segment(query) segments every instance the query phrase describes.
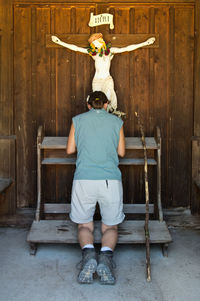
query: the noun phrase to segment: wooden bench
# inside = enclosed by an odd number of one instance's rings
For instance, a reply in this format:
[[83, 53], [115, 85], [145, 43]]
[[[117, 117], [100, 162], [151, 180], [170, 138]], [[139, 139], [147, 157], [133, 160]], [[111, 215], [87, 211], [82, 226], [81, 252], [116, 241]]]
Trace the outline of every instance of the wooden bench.
[[[30, 254], [35, 255], [37, 248], [37, 244], [42, 243], [78, 243], [77, 236], [77, 226], [68, 219], [61, 219], [48, 220], [44, 217], [49, 214], [65, 214], [70, 212], [70, 204], [47, 203], [41, 198], [42, 176], [42, 169], [44, 165], [74, 165], [76, 161], [76, 157], [67, 157], [65, 152], [67, 140], [67, 137], [44, 137], [43, 128], [40, 126], [38, 130], [37, 143], [37, 185], [38, 189], [37, 194], [37, 205], [35, 219], [28, 234], [27, 241], [30, 245]], [[161, 201], [161, 140], [159, 127], [157, 127], [155, 137], [146, 137], [147, 151], [153, 151], [153, 156], [148, 158], [148, 165], [156, 166], [157, 174], [157, 199], [155, 204], [150, 204], [149, 213], [153, 216], [157, 211], [157, 219], [151, 220], [149, 222], [150, 242], [153, 244], [160, 244], [163, 248], [163, 253], [166, 257], [168, 245], [172, 240], [166, 224], [163, 220], [163, 215]], [[145, 244], [144, 220], [125, 220], [119, 227], [119, 235], [118, 244]], [[143, 146], [139, 137], [126, 137], [126, 150], [137, 150], [137, 157], [127, 157], [120, 159], [119, 165], [144, 165], [143, 152]], [[128, 204], [124, 203], [124, 214], [145, 214], [145, 204]], [[101, 240], [100, 225], [100, 221], [95, 221], [94, 242], [99, 244]], [[141, 153], [139, 157], [139, 152]]]

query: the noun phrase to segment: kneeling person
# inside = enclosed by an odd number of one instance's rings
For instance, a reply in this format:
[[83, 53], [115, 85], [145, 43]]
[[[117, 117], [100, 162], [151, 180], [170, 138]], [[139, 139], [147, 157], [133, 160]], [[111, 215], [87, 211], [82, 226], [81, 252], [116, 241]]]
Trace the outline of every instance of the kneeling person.
[[[78, 224], [78, 237], [80, 245], [82, 249], [82, 260], [81, 269], [77, 280], [81, 283], [91, 283], [93, 280], [93, 273], [97, 272], [100, 278], [101, 284], [115, 284], [115, 278], [113, 272], [113, 263], [112, 259], [118, 236], [117, 225], [121, 223], [124, 219], [123, 206], [123, 192], [121, 178], [121, 173], [118, 167], [119, 162], [118, 155], [122, 157], [125, 155], [125, 141], [123, 129], [123, 121], [119, 118], [107, 112], [108, 100], [105, 94], [99, 91], [91, 92], [88, 102], [89, 111], [85, 113], [73, 117], [66, 150], [67, 154], [71, 154], [77, 151], [76, 171], [75, 171], [72, 189], [71, 206], [70, 218], [74, 222]], [[102, 221], [101, 229], [102, 233], [102, 247], [98, 259], [93, 245], [94, 241], [93, 233], [94, 229], [93, 218], [97, 202], [99, 204]]]

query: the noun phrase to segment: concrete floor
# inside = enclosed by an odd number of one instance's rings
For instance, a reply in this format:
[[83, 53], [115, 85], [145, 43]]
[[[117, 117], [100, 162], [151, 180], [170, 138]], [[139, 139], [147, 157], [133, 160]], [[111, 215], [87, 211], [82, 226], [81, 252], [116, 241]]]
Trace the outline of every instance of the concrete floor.
[[70, 300], [75, 301], [99, 300], [108, 301], [114, 300], [139, 301], [196, 301], [200, 299], [200, 230], [196, 230], [180, 228], [171, 228], [170, 231], [174, 241], [169, 247], [169, 258], [163, 257], [160, 246], [151, 246], [151, 255], [152, 279], [150, 283], [146, 282], [145, 265], [145, 246], [118, 246], [115, 252], [115, 260], [117, 264], [116, 274], [117, 278], [117, 282], [115, 286], [101, 286], [97, 278], [92, 285], [81, 285], [76, 282], [76, 277], [78, 272], [75, 267], [80, 258], [81, 253], [78, 245], [40, 245], [37, 252], [36, 256], [29, 255], [29, 247], [26, 242], [27, 229], [9, 228], [0, 228], [0, 301], [66, 301]]

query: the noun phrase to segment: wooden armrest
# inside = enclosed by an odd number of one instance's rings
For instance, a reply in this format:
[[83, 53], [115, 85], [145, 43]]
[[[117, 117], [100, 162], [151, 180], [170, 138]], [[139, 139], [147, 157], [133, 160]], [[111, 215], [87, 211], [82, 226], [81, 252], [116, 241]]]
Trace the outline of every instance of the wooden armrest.
[[37, 138], [37, 144], [40, 143], [41, 144], [43, 140], [44, 136], [43, 126], [41, 124], [38, 129]]
[[155, 138], [156, 142], [159, 147], [161, 146], [161, 131], [159, 127], [157, 126], [156, 125], [155, 132]]

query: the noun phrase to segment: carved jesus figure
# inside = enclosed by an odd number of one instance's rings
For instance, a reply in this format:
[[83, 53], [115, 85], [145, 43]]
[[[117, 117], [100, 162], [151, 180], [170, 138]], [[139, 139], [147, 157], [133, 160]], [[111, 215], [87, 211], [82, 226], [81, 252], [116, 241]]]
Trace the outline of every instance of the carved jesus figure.
[[118, 47], [110, 47], [110, 44], [106, 44], [101, 33], [93, 33], [88, 40], [90, 45], [88, 49], [76, 46], [76, 45], [66, 43], [60, 40], [58, 37], [54, 36], [51, 37], [53, 42], [57, 44], [67, 48], [73, 51], [77, 51], [85, 54], [89, 54], [95, 62], [95, 74], [92, 83], [92, 88], [93, 92], [96, 91], [101, 91], [105, 93], [107, 97], [110, 102], [109, 108], [108, 108], [111, 112], [115, 113], [117, 108], [117, 99], [116, 94], [114, 88], [114, 84], [112, 76], [110, 74], [110, 69], [111, 61], [115, 54], [122, 53], [127, 51], [128, 52], [135, 50], [139, 48], [153, 44], [155, 41], [154, 37], [148, 39], [144, 42], [137, 44], [133, 44], [126, 47], [116, 48]]

